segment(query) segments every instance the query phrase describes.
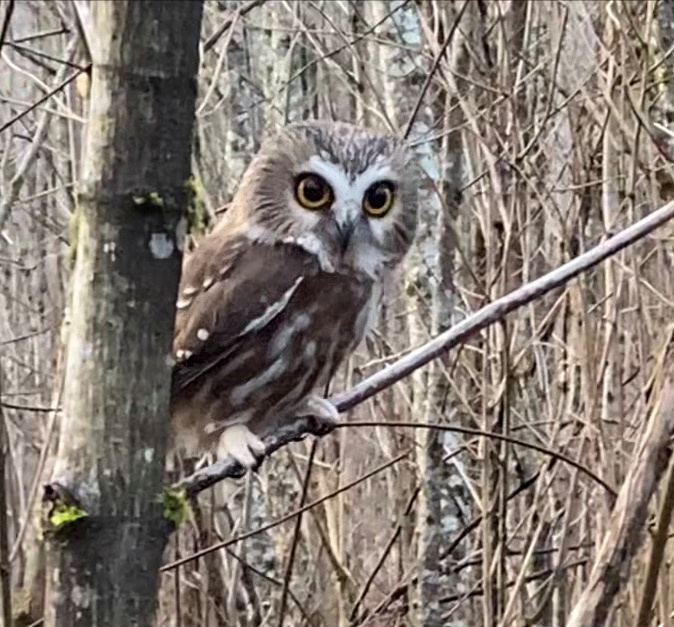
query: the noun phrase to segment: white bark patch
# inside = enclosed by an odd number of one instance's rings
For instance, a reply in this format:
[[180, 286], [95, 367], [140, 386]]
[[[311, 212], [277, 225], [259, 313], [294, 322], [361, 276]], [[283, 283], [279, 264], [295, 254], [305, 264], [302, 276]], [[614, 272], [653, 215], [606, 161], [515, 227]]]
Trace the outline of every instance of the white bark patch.
[[153, 448], [146, 448], [144, 451], [144, 457], [145, 461], [149, 464], [153, 462], [154, 456], [154, 452], [155, 452]]
[[167, 259], [173, 254], [175, 247], [173, 240], [164, 232], [158, 232], [156, 233], [152, 233], [149, 244], [149, 247], [152, 254], [156, 259]]
[[93, 352], [93, 348], [90, 342], [82, 342], [80, 349], [80, 355], [83, 360], [87, 360], [92, 356]]

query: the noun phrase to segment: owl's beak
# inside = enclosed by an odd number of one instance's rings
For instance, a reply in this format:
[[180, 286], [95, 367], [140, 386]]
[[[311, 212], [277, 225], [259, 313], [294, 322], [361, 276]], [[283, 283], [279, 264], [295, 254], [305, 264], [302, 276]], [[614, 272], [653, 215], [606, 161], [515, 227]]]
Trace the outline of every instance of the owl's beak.
[[343, 253], [347, 250], [351, 236], [352, 236], [355, 226], [355, 221], [346, 219], [346, 221], [337, 220], [336, 225], [339, 236], [341, 247], [341, 252]]

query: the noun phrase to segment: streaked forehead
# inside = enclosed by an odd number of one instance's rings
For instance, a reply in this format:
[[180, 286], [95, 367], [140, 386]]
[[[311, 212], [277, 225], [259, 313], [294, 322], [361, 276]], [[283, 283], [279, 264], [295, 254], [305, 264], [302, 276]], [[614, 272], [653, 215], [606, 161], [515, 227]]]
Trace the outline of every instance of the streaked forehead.
[[400, 146], [397, 137], [377, 134], [348, 124], [337, 123], [333, 124], [316, 124], [298, 125], [288, 128], [289, 133], [297, 134], [311, 145], [313, 154], [319, 157], [322, 162], [335, 164], [352, 182], [366, 171], [375, 168], [383, 168], [393, 154]]

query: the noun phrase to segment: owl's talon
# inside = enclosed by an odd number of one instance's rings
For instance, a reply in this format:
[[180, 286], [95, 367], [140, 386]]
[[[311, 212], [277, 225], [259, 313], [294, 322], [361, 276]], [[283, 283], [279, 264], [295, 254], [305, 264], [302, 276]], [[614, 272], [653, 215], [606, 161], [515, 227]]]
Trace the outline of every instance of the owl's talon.
[[264, 458], [266, 453], [266, 449], [265, 445], [260, 438], [256, 435], [244, 424], [238, 424], [226, 427], [219, 439], [218, 448], [218, 456], [223, 458], [229, 455], [245, 468], [250, 469], [256, 468]]
[[317, 434], [324, 434], [330, 432], [339, 422], [339, 413], [336, 407], [329, 400], [317, 395], [311, 395], [305, 399], [297, 413], [301, 416], [306, 415], [313, 417], [316, 422], [312, 430]]

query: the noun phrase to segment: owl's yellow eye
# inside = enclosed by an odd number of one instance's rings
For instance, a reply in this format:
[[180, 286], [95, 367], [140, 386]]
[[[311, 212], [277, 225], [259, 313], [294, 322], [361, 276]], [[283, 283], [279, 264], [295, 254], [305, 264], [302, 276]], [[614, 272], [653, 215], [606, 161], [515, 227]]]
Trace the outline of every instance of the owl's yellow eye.
[[365, 193], [363, 201], [363, 208], [365, 212], [374, 217], [383, 217], [392, 207], [394, 200], [394, 185], [389, 181], [381, 181], [370, 186]]
[[296, 185], [296, 198], [300, 205], [305, 208], [311, 210], [317, 210], [325, 208], [331, 204], [333, 197], [332, 188], [320, 177], [313, 174], [303, 174], [298, 177]]

